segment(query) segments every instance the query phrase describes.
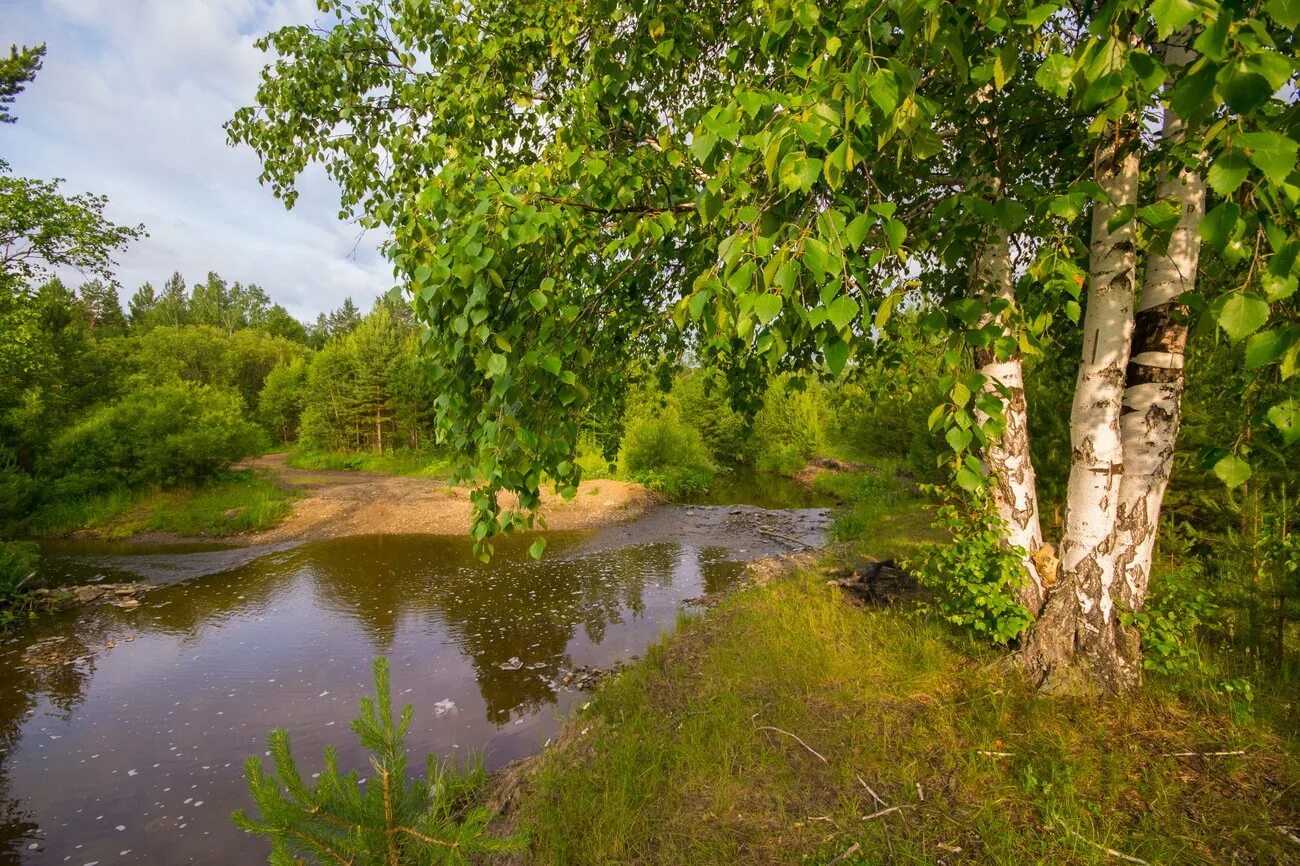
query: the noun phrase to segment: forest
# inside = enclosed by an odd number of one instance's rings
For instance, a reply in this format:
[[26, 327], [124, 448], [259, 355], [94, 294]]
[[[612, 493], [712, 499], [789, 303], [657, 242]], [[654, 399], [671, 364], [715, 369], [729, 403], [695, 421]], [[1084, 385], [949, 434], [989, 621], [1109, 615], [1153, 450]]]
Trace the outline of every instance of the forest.
[[[258, 156], [262, 184], [292, 210], [307, 172], [321, 169], [337, 187], [343, 216], [379, 236], [396, 285], [357, 287], [365, 297], [301, 323], [256, 283], [177, 275], [124, 294], [111, 258], [147, 236], [106, 218], [107, 199], [0, 172], [0, 626], [19, 633], [51, 615], [32, 578], [67, 539], [247, 539], [289, 524], [303, 499], [362, 475], [394, 480], [392, 509], [443, 496], [463, 513], [471, 568], [505, 568], [517, 581], [498, 593], [532, 592], [529, 568], [563, 568], [587, 553], [548, 560], [563, 508], [603, 510], [583, 531], [675, 519], [676, 549], [704, 575], [705, 520], [763, 512], [755, 537], [791, 548], [767, 567], [748, 561], [737, 586], [682, 600], [644, 655], [617, 662], [524, 761], [484, 772], [484, 757], [430, 753], [425, 777], [408, 769], [407, 743], [425, 730], [392, 705], [402, 642], [393, 624], [353, 728], [376, 784], [340, 769], [337, 753], [306, 783], [283, 725], [244, 769], [249, 795], [234, 825], [272, 843], [272, 862], [475, 863], [510, 854], [535, 863], [1282, 863], [1300, 852], [1300, 542], [1297, 538], [1300, 348], [1300, 4], [1203, 0], [641, 3], [622, 0], [498, 4], [320, 0], [318, 22], [282, 26], [256, 40], [268, 65], [224, 130], [229, 144]], [[13, 49], [0, 77], [0, 118], [41, 67], [44, 48]], [[473, 662], [477, 679], [558, 667], [507, 633], [510, 655]], [[760, 522], [820, 508], [827, 522], [816, 546]], [[635, 592], [622, 617], [605, 596], [589, 645], [651, 604]], [[587, 670], [530, 687], [534, 713]], [[617, 519], [613, 490], [644, 497], [638, 516]], [[506, 633], [549, 608], [529, 595], [536, 609], [490, 626]], [[496, 728], [534, 721], [513, 711], [489, 713]], [[880, 601], [881, 574], [906, 590]]]

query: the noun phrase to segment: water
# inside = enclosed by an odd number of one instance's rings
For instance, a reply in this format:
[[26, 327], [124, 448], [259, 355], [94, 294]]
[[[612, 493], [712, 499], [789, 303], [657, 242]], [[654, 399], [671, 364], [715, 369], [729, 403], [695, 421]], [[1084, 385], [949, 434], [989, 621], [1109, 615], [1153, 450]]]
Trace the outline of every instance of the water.
[[136, 573], [164, 586], [145, 595], [138, 607], [91, 606], [50, 616], [0, 644], [0, 862], [98, 864], [252, 863], [265, 861], [268, 845], [233, 828], [230, 811], [251, 806], [242, 779], [242, 761], [265, 752], [265, 733], [274, 726], [289, 729], [303, 772], [317, 771], [325, 745], [339, 745], [344, 768], [366, 766], [348, 728], [359, 698], [371, 690], [371, 661], [379, 654], [391, 658], [394, 700], [416, 708], [408, 745], [415, 756], [481, 754], [490, 769], [539, 750], [584, 696], [559, 684], [565, 671], [579, 665], [603, 666], [638, 655], [674, 622], [687, 599], [725, 588], [738, 577], [746, 560], [787, 550], [795, 539], [816, 544], [826, 521], [822, 510], [774, 511], [738, 507], [682, 506], [660, 509], [640, 521], [596, 532], [553, 535], [544, 561], [528, 559], [525, 539], [501, 545], [490, 566], [475, 562], [464, 539], [433, 536], [371, 536], [252, 551], [225, 548], [155, 552], [74, 545], [47, 552], [51, 578], [64, 581], [113, 580]]

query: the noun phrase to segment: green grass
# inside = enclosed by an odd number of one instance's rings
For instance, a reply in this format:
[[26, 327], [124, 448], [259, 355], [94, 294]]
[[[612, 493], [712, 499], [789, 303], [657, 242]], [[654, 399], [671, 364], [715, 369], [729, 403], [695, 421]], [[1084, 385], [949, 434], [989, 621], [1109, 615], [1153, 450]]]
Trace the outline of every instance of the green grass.
[[432, 452], [402, 449], [382, 452], [332, 452], [294, 451], [288, 458], [287, 465], [292, 468], [308, 470], [353, 471], [366, 471], [397, 475], [428, 477], [444, 479], [450, 477], [453, 467], [449, 459], [442, 455]]
[[236, 471], [226, 473], [202, 486], [138, 492], [120, 492], [53, 503], [34, 514], [27, 523], [27, 530], [37, 536], [61, 536], [86, 531], [105, 538], [120, 539], [148, 532], [157, 532], [189, 537], [220, 537], [267, 529], [277, 525], [290, 513], [295, 496], [253, 471]]
[[[945, 627], [913, 612], [862, 609], [848, 602], [814, 570], [735, 594], [704, 619], [688, 619], [637, 666], [602, 688], [570, 728], [562, 746], [545, 754], [515, 816], [534, 838], [534, 863], [550, 864], [828, 863], [856, 843], [861, 848], [847, 863], [1114, 864], [1099, 845], [1154, 863], [1281, 863], [1298, 851], [1275, 827], [1300, 825], [1300, 771], [1295, 736], [1271, 732], [1228, 699], [1201, 688], [1177, 692], [1169, 682], [1151, 682], [1142, 698], [1110, 705], [1042, 698], [993, 652], [955, 638]], [[1178, 758], [1165, 752], [1237, 751], [1243, 756]], [[882, 808], [866, 787], [900, 811], [864, 821]]]
[[864, 473], [823, 472], [813, 480], [814, 489], [841, 502], [842, 506], [837, 510], [831, 532], [831, 540], [845, 546], [852, 556], [877, 558], [902, 557], [913, 551], [917, 544], [941, 539], [941, 535], [931, 528], [932, 508], [929, 501], [899, 477], [900, 462], [877, 457]]

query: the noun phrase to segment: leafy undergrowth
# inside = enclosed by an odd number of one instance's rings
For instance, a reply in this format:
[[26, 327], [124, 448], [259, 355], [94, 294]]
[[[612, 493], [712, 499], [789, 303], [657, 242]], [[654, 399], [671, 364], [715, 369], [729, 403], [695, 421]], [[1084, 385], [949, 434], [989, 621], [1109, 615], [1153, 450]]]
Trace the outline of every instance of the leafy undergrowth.
[[292, 468], [310, 470], [353, 471], [368, 471], [396, 475], [417, 476], [443, 479], [451, 476], [452, 466], [447, 457], [431, 452], [401, 449], [393, 451], [375, 452], [337, 452], [297, 451], [288, 456], [287, 465]]
[[1258, 689], [1253, 711], [1203, 689], [1154, 680], [1139, 699], [1104, 705], [1040, 697], [998, 654], [955, 637], [943, 625], [912, 611], [864, 609], [847, 601], [814, 570], [729, 596], [706, 618], [687, 619], [640, 663], [602, 688], [570, 727], [562, 745], [545, 753], [517, 803], [514, 820], [534, 839], [531, 861], [539, 864], [906, 863], [1097, 864], [1123, 862], [1111, 851], [1151, 863], [1284, 863], [1300, 854], [1300, 846], [1279, 828], [1300, 826], [1300, 765], [1294, 721], [1271, 730], [1263, 719], [1293, 716], [1295, 696]]
[[277, 525], [291, 512], [294, 495], [255, 472], [245, 470], [226, 473], [204, 485], [133, 493], [117, 492], [56, 503], [36, 513], [29, 522], [27, 529], [35, 535], [55, 536], [87, 531], [104, 538], [119, 539], [150, 532], [164, 533], [190, 537], [219, 537], [267, 529]]
[[931, 504], [908, 478], [897, 461], [878, 458], [862, 473], [824, 472], [814, 477], [813, 486], [817, 492], [833, 497], [842, 504], [836, 515], [831, 531], [832, 541], [840, 543], [842, 549], [854, 557], [885, 558], [910, 554], [923, 542], [940, 540], [944, 537], [931, 526], [934, 517]]

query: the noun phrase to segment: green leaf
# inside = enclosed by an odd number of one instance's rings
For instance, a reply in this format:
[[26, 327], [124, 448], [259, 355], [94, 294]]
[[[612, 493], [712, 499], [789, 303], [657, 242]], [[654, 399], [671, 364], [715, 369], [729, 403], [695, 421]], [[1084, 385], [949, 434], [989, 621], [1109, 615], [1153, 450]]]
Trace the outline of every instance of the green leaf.
[[1064, 98], [1069, 92], [1076, 62], [1070, 57], [1062, 54], [1052, 54], [1047, 56], [1035, 74], [1035, 82], [1045, 91], [1058, 98]]
[[781, 182], [785, 187], [806, 192], [816, 183], [821, 174], [823, 162], [820, 158], [809, 158], [805, 152], [789, 153], [782, 162], [781, 169]]
[[1300, 439], [1300, 401], [1291, 398], [1283, 402], [1272, 406], [1267, 413], [1268, 420], [1280, 433], [1286, 445], [1291, 445]]
[[506, 373], [508, 366], [508, 360], [505, 355], [497, 353], [491, 353], [486, 364], [487, 370], [492, 377], [500, 377]]
[[1300, 0], [1269, 0], [1264, 5], [1265, 9], [1272, 18], [1288, 30], [1294, 30], [1300, 26]]
[[945, 435], [945, 439], [952, 450], [959, 454], [966, 450], [973, 438], [973, 433], [969, 430], [965, 430], [956, 426], [949, 428]]
[[895, 219], [891, 218], [886, 220], [884, 228], [890, 248], [896, 253], [900, 250], [907, 236], [907, 229], [904, 223]]
[[1284, 276], [1278, 276], [1270, 272], [1265, 272], [1260, 279], [1261, 286], [1269, 303], [1275, 303], [1291, 296], [1296, 292], [1298, 284], [1297, 276], [1288, 273]]
[[1161, 201], [1140, 208], [1137, 212], [1140, 219], [1147, 224], [1157, 229], [1164, 230], [1172, 230], [1178, 224], [1181, 214], [1181, 209], [1176, 203], [1169, 201]]
[[545, 552], [547, 545], [547, 539], [543, 536], [539, 536], [532, 544], [529, 548], [529, 556], [536, 560], [540, 560]]
[[753, 287], [754, 280], [755, 264], [751, 261], [735, 269], [727, 280], [727, 286], [735, 292], [740, 293], [748, 291]]
[[1246, 482], [1252, 475], [1252, 470], [1249, 463], [1234, 455], [1229, 454], [1218, 461], [1213, 468], [1214, 474], [1231, 490]]
[[1153, 0], [1150, 7], [1150, 12], [1156, 23], [1158, 39], [1165, 40], [1173, 33], [1180, 30], [1192, 21], [1197, 15], [1198, 10], [1196, 4], [1188, 0]]
[[1248, 150], [1249, 159], [1276, 185], [1284, 183], [1294, 167], [1297, 156], [1297, 142], [1277, 132], [1255, 132], [1243, 134], [1237, 137], [1237, 142]]
[[825, 280], [830, 274], [839, 272], [840, 268], [838, 259], [824, 242], [816, 238], [809, 238], [804, 241], [803, 262], [818, 278], [819, 282]]
[[849, 344], [837, 338], [828, 343], [824, 348], [823, 353], [829, 369], [835, 375], [839, 375], [845, 367], [849, 356]]
[[1275, 361], [1283, 355], [1291, 342], [1284, 330], [1273, 329], [1251, 335], [1247, 341], [1245, 348], [1245, 369], [1250, 370], [1257, 369]]
[[1228, 197], [1243, 183], [1250, 170], [1250, 161], [1244, 153], [1236, 149], [1220, 154], [1207, 173], [1206, 182], [1219, 196]]
[[1273, 93], [1273, 87], [1264, 76], [1251, 70], [1244, 63], [1238, 62], [1222, 69], [1216, 78], [1220, 94], [1232, 111], [1243, 114], [1250, 113], [1268, 101]]
[[768, 324], [780, 314], [783, 304], [782, 296], [776, 294], [766, 293], [758, 296], [754, 303], [754, 313], [762, 324]]
[[850, 247], [855, 248], [861, 246], [870, 228], [874, 222], [874, 218], [868, 214], [864, 213], [854, 218], [847, 226], [845, 230], [845, 235]]
[[959, 468], [956, 474], [956, 482], [963, 490], [973, 493], [981, 487], [983, 482], [981, 476], [964, 466]]
[[828, 317], [833, 326], [838, 330], [842, 330], [857, 316], [860, 311], [858, 303], [847, 295], [841, 295], [828, 305]]
[[1240, 208], [1234, 202], [1224, 202], [1208, 212], [1202, 219], [1199, 228], [1200, 235], [1205, 242], [1221, 252], [1227, 245], [1229, 240], [1234, 236], [1240, 215]]
[[535, 290], [529, 293], [528, 299], [531, 305], [535, 310], [540, 311], [547, 305], [547, 296], [540, 291]]
[[1217, 311], [1217, 323], [1232, 341], [1240, 341], [1256, 331], [1267, 321], [1269, 314], [1269, 305], [1260, 297], [1252, 293], [1238, 291], [1229, 294]]

